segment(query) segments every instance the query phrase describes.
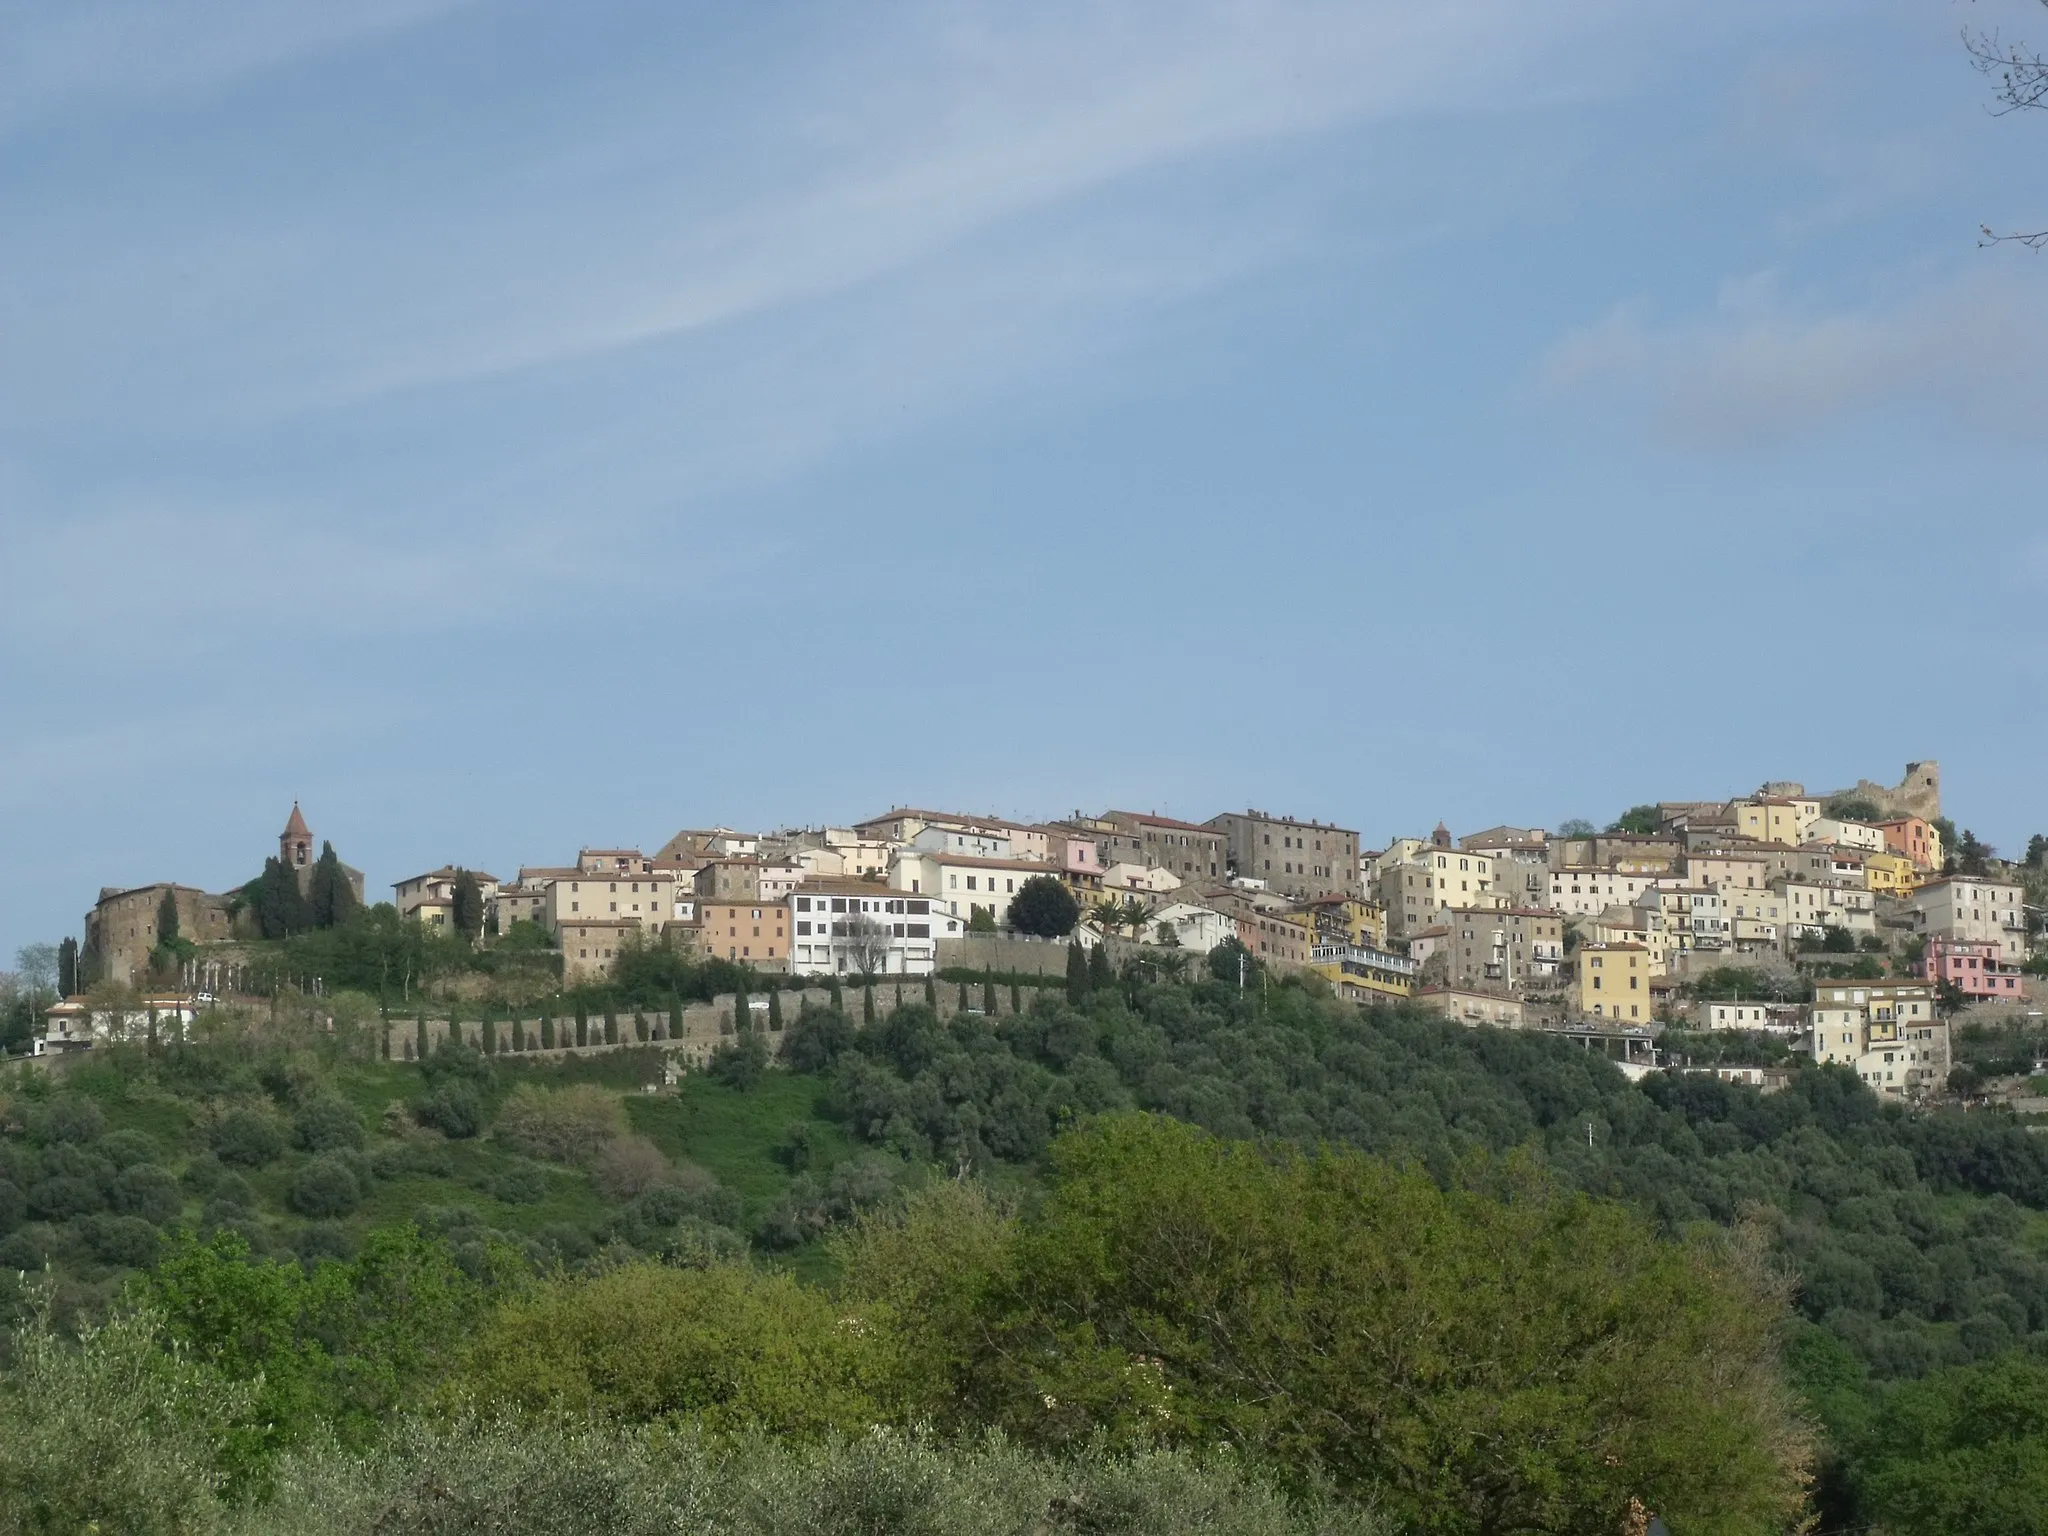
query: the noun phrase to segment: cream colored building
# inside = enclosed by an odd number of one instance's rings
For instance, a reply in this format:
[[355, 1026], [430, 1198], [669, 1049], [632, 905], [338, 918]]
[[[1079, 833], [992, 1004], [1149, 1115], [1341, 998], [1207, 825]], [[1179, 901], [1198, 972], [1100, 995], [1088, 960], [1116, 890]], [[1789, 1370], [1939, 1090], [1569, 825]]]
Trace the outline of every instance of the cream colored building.
[[1725, 850], [1701, 850], [1686, 854], [1684, 869], [1685, 882], [1691, 885], [1712, 887], [1725, 893], [1737, 890], [1768, 890], [1772, 871], [1769, 861], [1762, 856]]
[[1500, 905], [1493, 892], [1493, 858], [1487, 854], [1460, 850], [1417, 840], [1401, 840], [1410, 851], [1395, 862], [1382, 862], [1379, 875], [1378, 900], [1386, 914], [1389, 936], [1398, 940], [1446, 921], [1438, 915], [1449, 908], [1470, 909]]
[[1660, 873], [1594, 868], [1573, 868], [1554, 870], [1550, 877], [1548, 906], [1553, 910], [1572, 916], [1596, 916], [1612, 905], [1632, 905], [1646, 892], [1656, 889], [1663, 877]]
[[1839, 927], [1856, 934], [1877, 932], [1873, 896], [1867, 888], [1827, 882], [1783, 880], [1776, 886], [1784, 902], [1784, 930], [1786, 949], [1793, 949], [1800, 938], [1822, 936], [1827, 927]]
[[1812, 827], [1821, 817], [1821, 803], [1816, 799], [1800, 797], [1758, 797], [1731, 803], [1739, 834], [1745, 838], [1797, 847], [1807, 842]]
[[1456, 1022], [1474, 1027], [1485, 1025], [1499, 1028], [1520, 1029], [1525, 1023], [1525, 1010], [1522, 1000], [1471, 989], [1441, 986], [1419, 988], [1413, 995], [1416, 1002], [1444, 1014]]
[[1858, 849], [1868, 853], [1885, 851], [1886, 843], [1885, 832], [1881, 826], [1832, 818], [1823, 816], [1814, 822], [1806, 839], [1809, 844], [1834, 845]]
[[1648, 954], [1651, 974], [1662, 976], [1669, 967], [1669, 949], [1662, 906], [1614, 905], [1583, 925], [1584, 942], [1601, 946], [1637, 945]]
[[[688, 911], [680, 910], [675, 875], [666, 872], [616, 876], [608, 874], [594, 876], [578, 873], [548, 882], [544, 925], [557, 933], [567, 924], [600, 920], [622, 921], [657, 931], [670, 921], [686, 919]], [[690, 896], [684, 894], [681, 901], [686, 910]]]
[[[424, 905], [440, 910], [452, 911], [455, 883], [461, 871], [457, 867], [445, 865], [438, 869], [394, 884], [395, 904], [401, 918], [414, 917]], [[469, 871], [477, 881], [486, 913], [500, 888], [495, 877], [480, 871]], [[431, 921], [423, 915], [422, 921]]]
[[[1045, 829], [998, 817], [905, 808], [857, 824], [853, 830], [861, 836], [882, 841], [900, 849], [913, 845], [922, 833], [934, 829], [968, 836], [999, 837], [1008, 842], [1006, 857], [1033, 862], [1048, 862], [1051, 842]], [[953, 851], [942, 846], [928, 851]]]
[[2022, 887], [1988, 878], [1957, 875], [1934, 880], [1916, 889], [1906, 900], [1917, 933], [1959, 941], [1998, 944], [2000, 957], [2015, 965], [2027, 958], [2027, 931]]
[[1821, 981], [1811, 1011], [1811, 1049], [1816, 1062], [1849, 1066], [1877, 1093], [1897, 1097], [1934, 1088], [1945, 1080], [1949, 1067], [1949, 1027], [1935, 1015], [1932, 991], [1925, 983]]

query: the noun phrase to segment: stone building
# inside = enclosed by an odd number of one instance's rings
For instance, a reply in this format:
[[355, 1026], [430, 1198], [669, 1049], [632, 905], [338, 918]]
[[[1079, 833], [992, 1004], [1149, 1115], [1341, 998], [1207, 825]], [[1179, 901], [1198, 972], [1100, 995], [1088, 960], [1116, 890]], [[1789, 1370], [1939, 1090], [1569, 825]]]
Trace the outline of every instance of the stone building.
[[1105, 864], [1134, 863], [1145, 867], [1166, 869], [1186, 880], [1223, 878], [1230, 858], [1227, 836], [1217, 829], [1150, 814], [1111, 810], [1098, 819], [1108, 828], [1103, 837]]
[[1245, 813], [1226, 813], [1210, 819], [1205, 827], [1224, 836], [1231, 871], [1239, 877], [1258, 879], [1273, 891], [1306, 900], [1363, 895], [1359, 863], [1359, 835], [1355, 830], [1248, 809]]
[[165, 891], [173, 892], [181, 937], [195, 943], [219, 942], [231, 937], [227, 898], [187, 886], [161, 882], [127, 889], [103, 888], [94, 909], [86, 915], [84, 953], [103, 979], [125, 985], [138, 981], [148, 970], [149, 957], [160, 941], [158, 922]]

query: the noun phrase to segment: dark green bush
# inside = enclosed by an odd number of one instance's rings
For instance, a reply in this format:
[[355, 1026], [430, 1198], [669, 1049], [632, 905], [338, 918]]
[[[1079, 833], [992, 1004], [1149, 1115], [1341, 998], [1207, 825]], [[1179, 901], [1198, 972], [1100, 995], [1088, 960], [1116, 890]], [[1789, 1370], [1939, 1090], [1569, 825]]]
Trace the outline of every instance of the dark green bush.
[[80, 1235], [93, 1255], [104, 1263], [142, 1269], [153, 1262], [159, 1249], [160, 1238], [156, 1227], [138, 1216], [97, 1215], [84, 1218], [77, 1224]]
[[316, 1219], [343, 1216], [355, 1210], [362, 1200], [362, 1192], [355, 1174], [345, 1162], [333, 1155], [323, 1155], [306, 1164], [293, 1178], [288, 1196], [292, 1209], [303, 1215]]
[[182, 1208], [183, 1198], [178, 1182], [167, 1170], [150, 1163], [138, 1163], [122, 1170], [113, 1180], [110, 1203], [113, 1210], [138, 1217], [159, 1226], [166, 1225], [175, 1219]]
[[469, 1082], [458, 1079], [444, 1083], [419, 1102], [414, 1114], [422, 1125], [437, 1130], [451, 1139], [465, 1139], [475, 1137], [482, 1128], [483, 1106], [479, 1094]]
[[284, 1139], [272, 1117], [254, 1109], [236, 1108], [223, 1115], [214, 1130], [213, 1143], [216, 1154], [223, 1163], [252, 1168], [260, 1168], [275, 1160], [284, 1151]]
[[293, 1124], [294, 1144], [305, 1150], [315, 1152], [362, 1148], [365, 1142], [365, 1134], [361, 1119], [353, 1105], [336, 1096], [321, 1096], [308, 1100], [295, 1114]]

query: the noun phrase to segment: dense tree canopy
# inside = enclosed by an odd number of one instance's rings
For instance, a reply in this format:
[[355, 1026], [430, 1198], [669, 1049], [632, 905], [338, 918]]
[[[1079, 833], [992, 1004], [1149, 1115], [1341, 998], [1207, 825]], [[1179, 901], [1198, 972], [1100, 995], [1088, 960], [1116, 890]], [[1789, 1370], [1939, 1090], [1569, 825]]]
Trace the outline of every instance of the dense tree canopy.
[[1063, 882], [1049, 875], [1031, 877], [1022, 884], [1008, 910], [1009, 925], [1018, 932], [1045, 938], [1063, 938], [1072, 932], [1079, 918], [1079, 904]]

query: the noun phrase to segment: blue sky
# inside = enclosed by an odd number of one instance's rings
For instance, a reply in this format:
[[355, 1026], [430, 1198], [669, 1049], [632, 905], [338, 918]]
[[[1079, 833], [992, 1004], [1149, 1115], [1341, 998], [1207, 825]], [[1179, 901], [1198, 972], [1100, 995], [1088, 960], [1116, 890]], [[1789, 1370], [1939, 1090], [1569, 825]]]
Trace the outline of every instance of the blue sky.
[[505, 872], [595, 844], [657, 845], [681, 825], [842, 821], [908, 802], [1046, 815], [1116, 804], [1197, 818], [1249, 804], [1356, 824], [1370, 843], [1430, 827], [1608, 817], [1640, 799], [1723, 795], [1783, 776], [1824, 788], [1938, 756], [1954, 816], [2006, 847], [2041, 829], [2048, 534], [2035, 498], [2048, 445], [2048, 257], [1975, 246], [1976, 228], [2048, 225], [2048, 120], [1993, 119], [1957, 40], [1965, 23], [2048, 41], [2048, 12], [2027, 0], [1253, 2], [1242, 0], [727, 5], [473, 0], [0, 0], [0, 949], [76, 931], [98, 887], [172, 878], [219, 889], [255, 873], [294, 800], [376, 886], [448, 860]]

